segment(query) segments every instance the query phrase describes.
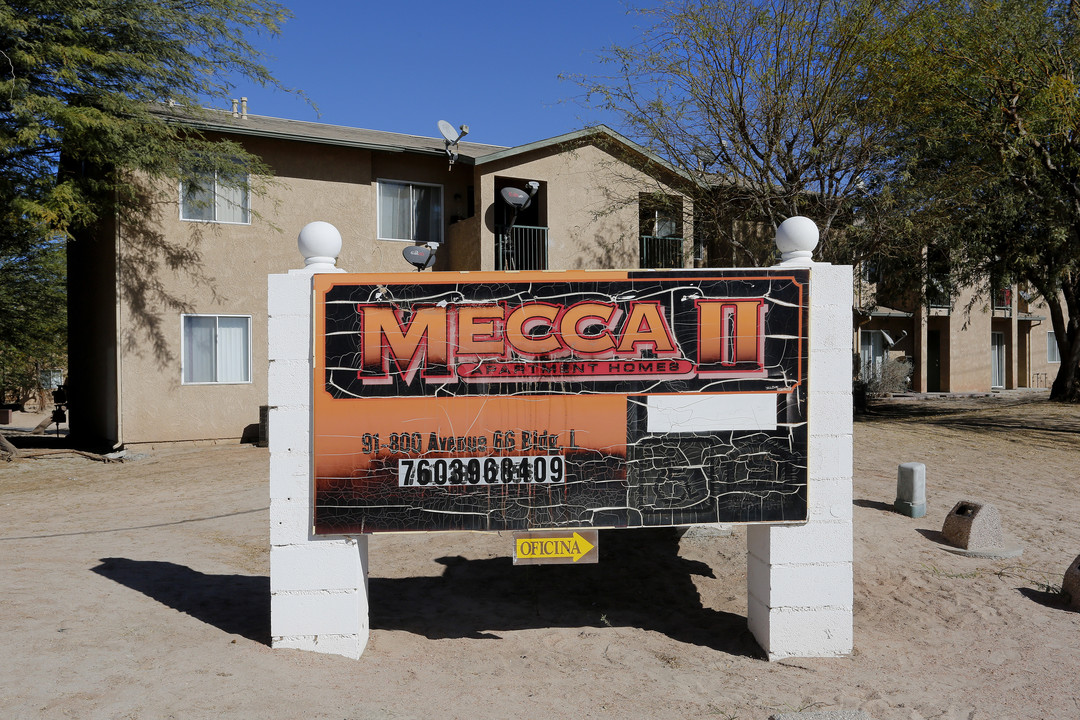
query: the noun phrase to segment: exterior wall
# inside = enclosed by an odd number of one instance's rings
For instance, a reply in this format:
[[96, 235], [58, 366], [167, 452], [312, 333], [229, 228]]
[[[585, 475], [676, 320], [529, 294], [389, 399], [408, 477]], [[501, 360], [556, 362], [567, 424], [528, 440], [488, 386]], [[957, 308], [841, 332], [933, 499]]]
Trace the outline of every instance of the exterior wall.
[[[538, 151], [480, 166], [480, 196], [483, 200], [481, 235], [483, 270], [495, 269], [494, 250], [499, 203], [503, 202], [495, 190], [496, 177], [510, 177], [541, 182], [545, 185], [539, 202], [545, 203], [549, 236], [549, 270], [558, 270], [639, 268], [639, 192], [655, 190], [672, 195], [681, 195], [645, 173], [635, 170], [609, 153], [592, 145], [585, 145], [565, 152]], [[692, 268], [691, 225], [684, 221], [684, 265]], [[684, 216], [691, 214], [690, 200], [684, 197]]]
[[947, 389], [951, 392], [985, 392], [990, 389], [991, 369], [990, 335], [992, 328], [992, 318], [988, 307], [989, 298], [977, 297], [978, 291], [964, 287], [956, 297], [949, 320], [949, 347], [950, 363]]
[[[1053, 331], [1049, 310], [1044, 301], [1040, 301], [1033, 303], [1027, 309], [1029, 314], [1043, 319], [1020, 321], [1021, 337], [1026, 337], [1026, 341], [1018, 345], [1018, 362], [1023, 371], [1018, 375], [1022, 383], [1026, 379], [1026, 387], [1041, 388], [1050, 388], [1060, 368], [1060, 362], [1048, 362], [1048, 334]], [[1027, 333], [1022, 331], [1027, 327]]]
[[[992, 333], [1001, 333], [1005, 341], [1004, 389], [1027, 388], [1050, 388], [1060, 364], [1048, 362], [1047, 337], [1052, 328], [1046, 303], [1042, 301], [1031, 303], [1021, 300], [1014, 287], [1010, 309], [994, 309], [983, 291], [967, 288], [955, 299], [952, 309], [931, 308], [927, 318], [918, 308], [911, 319], [875, 317], [858, 319], [853, 337], [858, 349], [862, 330], [885, 330], [897, 338], [904, 330], [910, 334], [892, 349], [891, 356], [906, 355], [913, 361], [911, 389], [918, 392], [989, 392], [992, 387]], [[935, 341], [937, 345], [938, 366], [933, 361]], [[860, 283], [856, 280], [855, 289], [858, 303]]]
[[[120, 284], [126, 301], [120, 304], [119, 337], [120, 350], [121, 438], [126, 443], [255, 437], [260, 407], [266, 404], [266, 276], [295, 266], [297, 232], [308, 222], [318, 219], [333, 223], [343, 234], [342, 265], [374, 272], [400, 272], [409, 268], [400, 253], [409, 243], [376, 240], [376, 178], [444, 184], [444, 200], [466, 196], [473, 168], [458, 163], [450, 171], [444, 159], [293, 142], [247, 139], [244, 144], [272, 166], [276, 176], [250, 197], [251, 225], [189, 222], [179, 219], [179, 187], [160, 187], [164, 200], [148, 223], [164, 245], [154, 250], [130, 228], [120, 228], [119, 256]], [[181, 381], [181, 317], [181, 313], [251, 315], [251, 384], [184, 385]], [[170, 268], [169, 256], [184, 258], [178, 270]], [[108, 417], [96, 422], [108, 426]]]
[[[253, 178], [250, 225], [181, 221], [178, 186], [158, 186], [160, 200], [138, 228], [120, 227], [113, 233], [118, 249], [114, 256], [96, 249], [94, 262], [102, 264], [95, 281], [103, 288], [118, 287], [113, 293], [73, 293], [73, 297], [93, 299], [95, 360], [80, 384], [95, 389], [80, 405], [94, 408], [92, 417], [85, 414], [84, 436], [101, 435], [122, 443], [253, 438], [257, 435], [260, 406], [267, 405], [267, 288], [264, 278], [295, 265], [297, 232], [308, 222], [321, 219], [336, 226], [343, 235], [340, 265], [365, 272], [402, 272], [410, 268], [400, 254], [409, 243], [377, 240], [377, 179], [431, 183], [443, 186], [444, 243], [437, 256], [436, 270], [494, 269], [495, 207], [503, 201], [494, 192], [495, 175], [546, 182], [543, 199], [551, 240], [551, 269], [638, 267], [638, 192], [658, 186], [654, 180], [595, 147], [550, 148], [508, 158], [481, 169], [460, 161], [449, 167], [446, 157], [413, 153], [389, 152], [244, 136], [238, 140], [272, 167], [275, 177], [263, 183]], [[181, 374], [181, 317], [183, 313], [251, 316], [251, 383], [184, 385]], [[101, 379], [102, 370], [117, 376], [114, 385]], [[683, 257], [692, 260], [688, 240]], [[116, 284], [107, 274], [117, 267]], [[113, 347], [112, 358], [98, 357]], [[691, 229], [686, 222], [683, 234], [689, 239]], [[614, 198], [633, 199], [618, 206]], [[117, 315], [107, 328], [109, 313]]]
[[89, 444], [113, 447], [119, 439], [117, 406], [119, 395], [117, 327], [118, 319], [116, 247], [115, 228], [110, 224], [96, 237], [81, 238], [68, 245], [68, 264], [74, 271], [68, 273], [68, 331], [69, 365], [67, 378], [70, 422], [69, 427]]

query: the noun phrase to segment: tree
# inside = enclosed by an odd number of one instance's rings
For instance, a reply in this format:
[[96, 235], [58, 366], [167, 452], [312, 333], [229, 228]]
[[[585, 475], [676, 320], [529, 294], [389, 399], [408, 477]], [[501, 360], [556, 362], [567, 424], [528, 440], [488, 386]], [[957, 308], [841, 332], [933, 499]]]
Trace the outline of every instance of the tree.
[[[695, 236], [704, 236], [712, 262], [765, 265], [773, 258], [772, 233], [759, 230], [762, 223], [773, 227], [791, 215], [805, 214], [816, 220], [822, 232], [823, 248], [829, 257], [850, 259], [855, 248], [847, 231], [866, 196], [865, 187], [872, 172], [885, 163], [886, 116], [869, 100], [880, 95], [873, 66], [901, 37], [908, 10], [894, 0], [685, 0], [637, 11], [650, 22], [638, 43], [606, 50], [601, 59], [615, 71], [607, 76], [577, 79], [585, 91], [584, 103], [621, 115], [625, 132], [700, 181], [695, 191]], [[875, 252], [873, 245], [863, 245], [862, 252]]]
[[[147, 188], [155, 182], [213, 172], [245, 182], [248, 175], [269, 173], [260, 161], [235, 143], [209, 139], [172, 120], [176, 113], [198, 116], [202, 103], [226, 97], [237, 78], [280, 88], [263, 63], [264, 57], [252, 42], [259, 33], [276, 34], [289, 13], [273, 0], [210, 0], [194, 3], [183, 0], [10, 0], [0, 5], [0, 258], [29, 258], [56, 241], [89, 238], [101, 221], [125, 223], [129, 240], [144, 258], [135, 268], [145, 272], [163, 264], [196, 272], [197, 258], [190, 248], [166, 246], [144, 223], [152, 200]], [[130, 305], [177, 304], [153, 280], [129, 274], [123, 292]], [[0, 315], [9, 316], [17, 310], [3, 297]], [[151, 340], [156, 326], [145, 325]]]
[[1063, 0], [941, 0], [914, 32], [913, 41], [878, 66], [883, 78], [892, 80], [891, 105], [898, 122], [891, 143], [897, 161], [886, 168], [875, 187], [881, 198], [879, 218], [946, 261], [955, 282], [989, 287], [1020, 281], [1039, 293], [1047, 305], [1062, 361], [1050, 395], [1054, 399], [1080, 401], [1080, 75], [1080, 37], [1075, 3]]
[[0, 307], [7, 309], [0, 316], [0, 402], [12, 402], [22, 406], [40, 389], [40, 375], [43, 370], [65, 367], [66, 342], [65, 283], [65, 257], [63, 241], [52, 239], [17, 255], [0, 256]]

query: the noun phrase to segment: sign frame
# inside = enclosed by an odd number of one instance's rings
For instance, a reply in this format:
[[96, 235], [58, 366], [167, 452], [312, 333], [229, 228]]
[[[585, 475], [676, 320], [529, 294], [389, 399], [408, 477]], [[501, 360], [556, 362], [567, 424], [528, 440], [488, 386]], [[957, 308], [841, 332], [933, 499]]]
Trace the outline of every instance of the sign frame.
[[[405, 531], [581, 529], [724, 523], [798, 523], [808, 519], [808, 399], [809, 269], [621, 271], [358, 275], [315, 275], [314, 454], [312, 529], [318, 535]], [[746, 431], [729, 423], [730, 415], [756, 418]], [[717, 506], [711, 511], [687, 509], [708, 500]], [[718, 474], [731, 487], [716, 489]]]

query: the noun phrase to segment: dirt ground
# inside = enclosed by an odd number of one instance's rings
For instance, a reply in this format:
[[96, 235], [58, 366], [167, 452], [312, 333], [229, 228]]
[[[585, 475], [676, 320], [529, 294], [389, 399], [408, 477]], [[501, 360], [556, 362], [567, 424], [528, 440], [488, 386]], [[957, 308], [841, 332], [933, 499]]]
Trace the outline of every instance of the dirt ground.
[[[57, 452], [0, 464], [0, 716], [7, 718], [571, 718], [662, 717], [761, 719], [798, 710], [862, 709], [876, 719], [1080, 718], [1080, 612], [1070, 610], [1056, 591], [1080, 546], [1080, 408], [1051, 405], [1032, 394], [948, 401], [908, 399], [876, 404], [855, 426], [855, 653], [845, 658], [766, 662], [746, 628], [745, 533], [740, 527], [729, 537], [680, 538], [666, 530], [601, 534], [599, 565], [513, 567], [511, 537], [479, 534], [376, 536], [370, 542], [371, 641], [361, 660], [269, 648], [267, 450], [245, 445], [134, 447], [123, 464]], [[1024, 546], [1022, 558], [996, 561], [963, 557], [944, 550], [938, 535], [945, 517], [960, 498], [997, 505], [1006, 531]], [[898, 463], [912, 461], [926, 463], [929, 513], [918, 521], [891, 512]]]

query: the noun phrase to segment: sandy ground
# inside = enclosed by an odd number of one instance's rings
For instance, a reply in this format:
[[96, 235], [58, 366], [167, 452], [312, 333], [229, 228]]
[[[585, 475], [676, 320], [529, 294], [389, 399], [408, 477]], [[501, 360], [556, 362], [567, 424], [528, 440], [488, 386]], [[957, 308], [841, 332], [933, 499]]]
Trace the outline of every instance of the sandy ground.
[[[855, 653], [847, 658], [766, 662], [746, 629], [745, 535], [681, 540], [669, 531], [625, 531], [602, 535], [599, 565], [512, 567], [510, 536], [471, 534], [373, 537], [370, 546], [371, 643], [361, 661], [269, 647], [267, 451], [249, 446], [133, 448], [128, 462], [107, 464], [65, 453], [0, 464], [0, 718], [574, 718], [665, 717], [758, 719], [799, 710], [862, 709], [876, 719], [907, 718], [1080, 718], [1080, 612], [1069, 610], [1055, 590], [1080, 546], [1080, 409], [1030, 402], [1034, 396], [944, 402], [894, 401], [855, 423]], [[945, 516], [958, 499], [990, 502], [1001, 510], [1004, 528], [1025, 547], [1021, 559], [995, 561], [966, 558], [943, 550], [938, 537]], [[899, 462], [926, 463], [930, 512], [918, 521], [890, 512]]]

